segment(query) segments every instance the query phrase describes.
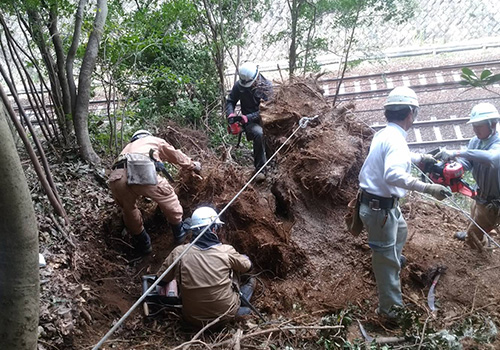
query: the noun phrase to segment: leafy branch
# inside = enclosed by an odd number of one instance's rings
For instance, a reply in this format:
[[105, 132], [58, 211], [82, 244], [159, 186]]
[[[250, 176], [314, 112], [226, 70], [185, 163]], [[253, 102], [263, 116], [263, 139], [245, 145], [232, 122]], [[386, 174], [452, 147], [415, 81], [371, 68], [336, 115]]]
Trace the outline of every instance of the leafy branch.
[[496, 83], [500, 82], [500, 74], [494, 74], [488, 69], [482, 71], [479, 77], [468, 67], [463, 67], [461, 76], [462, 80], [459, 83], [460, 85], [467, 86], [471, 88], [475, 88], [477, 87], [482, 88], [495, 94], [500, 96], [500, 94], [488, 88], [490, 86]]

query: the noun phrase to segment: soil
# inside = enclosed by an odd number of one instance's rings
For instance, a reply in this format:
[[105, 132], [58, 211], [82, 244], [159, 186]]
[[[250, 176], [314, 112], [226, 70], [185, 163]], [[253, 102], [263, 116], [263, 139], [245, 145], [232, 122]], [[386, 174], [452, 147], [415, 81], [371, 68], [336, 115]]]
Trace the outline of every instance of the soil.
[[[372, 334], [393, 335], [398, 333], [382, 326], [374, 312], [377, 305], [376, 289], [365, 232], [356, 237], [345, 231], [343, 219], [348, 201], [354, 197], [358, 186], [357, 176], [370, 144], [372, 131], [352, 113], [349, 104], [337, 110], [323, 99], [314, 76], [284, 83], [273, 100], [262, 108], [263, 122], [271, 156], [286, 141], [285, 145], [270, 162], [265, 183], [252, 183], [234, 200], [220, 218], [225, 222], [220, 238], [249, 256], [254, 264], [253, 271], [259, 281], [252, 303], [270, 320], [284, 322], [305, 318], [316, 318], [350, 309]], [[58, 220], [39, 214], [41, 245], [48, 266], [41, 269], [42, 287], [42, 305], [39, 349], [88, 349], [95, 345], [141, 295], [141, 276], [155, 273], [174, 246], [171, 231], [154, 203], [144, 198], [139, 204], [146, 227], [152, 238], [153, 253], [143, 258], [135, 257], [121, 219], [121, 215], [105, 183], [105, 175], [75, 160], [69, 160], [53, 172], [61, 184], [61, 194], [72, 222], [72, 228], [62, 226]], [[497, 249], [488, 255], [480, 254], [453, 238], [454, 233], [466, 228], [467, 220], [463, 214], [449, 206], [450, 202], [439, 203], [411, 192], [401, 205], [409, 227], [408, 239], [403, 252], [409, 261], [400, 274], [405, 303], [415, 309], [435, 329], [450, 329], [474, 314], [488, 315], [499, 326], [500, 257]], [[156, 134], [203, 164], [202, 179], [189, 172], [174, 170], [177, 192], [187, 218], [197, 206], [211, 204], [220, 211], [227, 206], [253, 175], [249, 144], [237, 152], [228, 146], [214, 151], [209, 148], [209, 138], [201, 132], [168, 124]], [[171, 311], [145, 319], [139, 307], [107, 341], [102, 349], [159, 349], [172, 348], [190, 339], [194, 333], [185, 329], [177, 314]], [[427, 293], [439, 267], [444, 270], [436, 286], [437, 311], [432, 317], [427, 305]], [[248, 329], [248, 325], [258, 323], [257, 316], [250, 316], [229, 327]], [[297, 129], [297, 122], [305, 116], [319, 115], [304, 128]], [[464, 348], [479, 349], [482, 345], [465, 338], [462, 343]], [[357, 328], [351, 328], [348, 336], [350, 341], [363, 338]], [[38, 212], [44, 212], [44, 200], [34, 194]], [[499, 340], [482, 348], [500, 348]], [[499, 242], [499, 234], [492, 232], [492, 237]], [[108, 159], [103, 162], [109, 167], [113, 161]]]

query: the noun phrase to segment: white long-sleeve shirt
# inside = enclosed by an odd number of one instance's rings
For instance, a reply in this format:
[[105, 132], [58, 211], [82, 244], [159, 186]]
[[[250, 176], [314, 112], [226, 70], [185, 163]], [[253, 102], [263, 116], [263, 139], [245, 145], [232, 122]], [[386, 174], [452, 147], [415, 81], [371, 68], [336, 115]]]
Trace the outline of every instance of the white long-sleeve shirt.
[[389, 122], [385, 128], [377, 132], [374, 136], [371, 144], [369, 153], [364, 163], [359, 175], [360, 187], [370, 193], [376, 195], [383, 197], [396, 197], [400, 198], [404, 196], [408, 190], [423, 191], [425, 184], [410, 174], [411, 166], [411, 162], [419, 162], [422, 155], [410, 152], [406, 140], [407, 132], [397, 124]]

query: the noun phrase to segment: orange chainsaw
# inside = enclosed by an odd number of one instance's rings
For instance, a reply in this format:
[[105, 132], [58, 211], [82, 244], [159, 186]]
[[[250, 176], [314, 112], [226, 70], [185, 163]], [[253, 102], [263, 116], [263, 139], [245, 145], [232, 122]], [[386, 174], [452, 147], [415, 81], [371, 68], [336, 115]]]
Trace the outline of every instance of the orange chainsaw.
[[[476, 196], [476, 191], [462, 178], [465, 172], [462, 164], [456, 161], [448, 162], [439, 161], [434, 164], [427, 163], [425, 166], [420, 165], [419, 167], [427, 176], [432, 182], [446, 186], [450, 188], [452, 192], [460, 193], [467, 196], [472, 197]], [[426, 176], [422, 175], [423, 179]]]

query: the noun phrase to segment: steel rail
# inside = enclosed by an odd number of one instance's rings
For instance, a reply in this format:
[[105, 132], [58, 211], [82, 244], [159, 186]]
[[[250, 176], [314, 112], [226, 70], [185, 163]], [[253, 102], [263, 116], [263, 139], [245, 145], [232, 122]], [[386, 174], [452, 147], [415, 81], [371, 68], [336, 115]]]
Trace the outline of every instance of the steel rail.
[[[426, 120], [416, 121], [413, 123], [413, 127], [430, 127], [442, 125], [454, 124], [458, 124], [462, 125], [470, 119], [467, 117], [463, 117], [461, 118], [452, 118], [444, 119]], [[373, 125], [369, 126], [375, 130], [378, 130], [383, 128], [387, 125], [385, 124], [375, 124]]]
[[[470, 119], [467, 117], [460, 118], [449, 118], [445, 119], [425, 120], [418, 121], [414, 122], [412, 128], [416, 129], [423, 128], [430, 128], [451, 125], [463, 125]], [[442, 139], [419, 141], [412, 142], [408, 142], [408, 146], [411, 148], [415, 148], [428, 146], [439, 145], [468, 144], [471, 138], [457, 138], [453, 139]], [[387, 124], [373, 124], [369, 127], [376, 131], [377, 131], [385, 127]]]
[[[397, 71], [386, 72], [380, 73], [373, 73], [364, 75], [352, 76], [343, 77], [342, 81], [357, 80], [385, 77], [388, 76], [413, 74], [429, 72], [433, 72], [443, 70], [447, 70], [460, 69], [466, 67], [473, 67], [493, 65], [500, 65], [500, 60], [493, 60], [489, 61], [473, 62], [448, 65], [433, 67], [423, 68], [419, 68]], [[340, 78], [332, 78], [330, 79], [323, 79], [317, 81], [319, 82], [336, 82], [340, 80]]]
[[[459, 82], [444, 82], [442, 83], [433, 83], [422, 85], [409, 85], [409, 87], [416, 91], [421, 92], [430, 92], [444, 90], [456, 89], [460, 88], [464, 88], [464, 86], [459, 84]], [[367, 97], [355, 98], [357, 100], [362, 99], [371, 98], [377, 95], [386, 96], [393, 88], [383, 88], [375, 90], [367, 90], [363, 91], [351, 92], [339, 93], [337, 99], [344, 100], [352, 96], [359, 96], [368, 95]], [[323, 95], [327, 99], [333, 99], [336, 95]]]
[[[462, 100], [457, 100], [441, 102], [423, 103], [420, 104], [420, 107], [441, 106], [451, 104], [459, 104], [463, 103], [476, 102], [477, 104], [478, 99], [464, 99]], [[380, 112], [383, 108], [382, 107], [373, 109], [356, 110], [357, 115], [358, 114], [362, 113], [375, 112]], [[484, 102], [485, 101], [500, 100], [500, 96], [496, 97], [491, 97], [481, 98], [480, 100]]]
[[409, 148], [413, 148], [414, 149], [420, 147], [430, 146], [437, 145], [452, 145], [456, 144], [465, 145], [470, 141], [470, 138], [464, 138], [462, 139], [451, 139], [435, 140], [416, 142], [409, 142], [407, 143]]

